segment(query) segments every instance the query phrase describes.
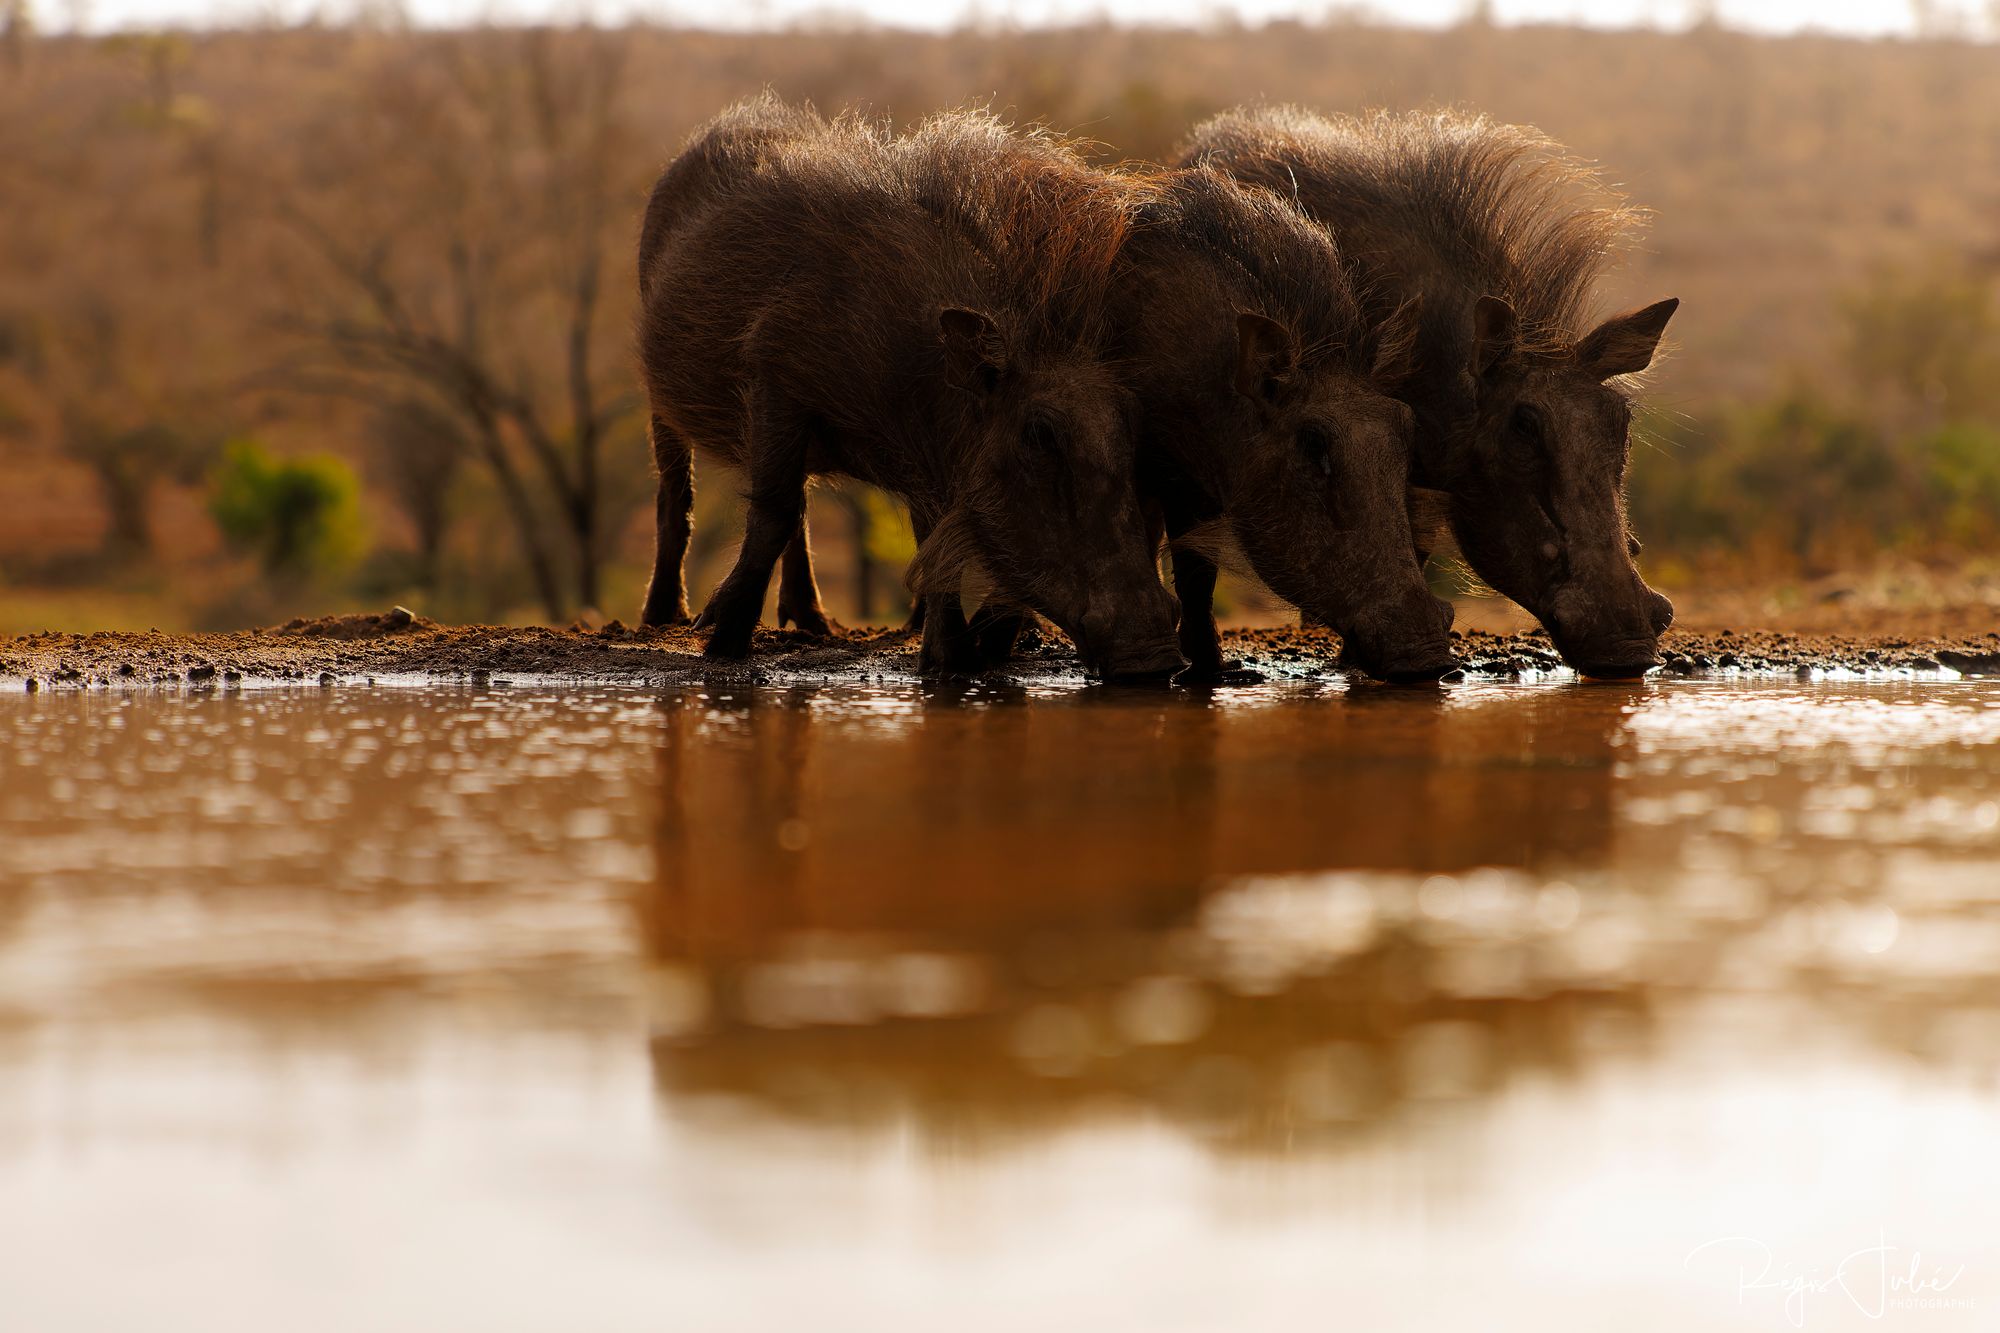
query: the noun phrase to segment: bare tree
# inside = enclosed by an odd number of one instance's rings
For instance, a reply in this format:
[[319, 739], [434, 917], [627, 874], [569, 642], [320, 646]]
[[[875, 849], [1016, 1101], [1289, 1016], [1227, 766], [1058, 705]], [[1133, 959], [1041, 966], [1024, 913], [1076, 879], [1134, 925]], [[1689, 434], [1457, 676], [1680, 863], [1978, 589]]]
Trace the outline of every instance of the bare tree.
[[60, 317], [0, 312], [0, 365], [11, 372], [6, 382], [50, 429], [50, 439], [60, 453], [90, 473], [106, 520], [102, 554], [115, 561], [131, 561], [154, 553], [151, 511], [155, 490], [163, 483], [198, 481], [215, 454], [220, 431], [187, 397], [161, 385], [147, 369], [143, 335], [130, 328], [113, 294], [83, 289], [67, 291]]
[[379, 405], [373, 413], [372, 468], [410, 525], [416, 541], [415, 585], [427, 592], [435, 592], [440, 584], [443, 551], [451, 517], [450, 494], [471, 450], [457, 415], [413, 394]]
[[623, 213], [611, 198], [630, 139], [617, 112], [624, 65], [616, 41], [606, 34], [533, 31], [457, 40], [406, 54], [371, 91], [385, 110], [377, 130], [400, 140], [393, 148], [365, 133], [333, 147], [361, 176], [296, 182], [286, 191], [279, 215], [317, 260], [322, 278], [309, 311], [286, 319], [310, 344], [286, 366], [291, 381], [316, 390], [377, 399], [387, 381], [420, 392], [454, 418], [472, 460], [490, 472], [506, 505], [539, 598], [552, 620], [599, 603], [605, 539], [607, 451], [621, 435], [636, 440], [636, 401], [619, 338], [609, 337], [603, 295], [606, 247]]

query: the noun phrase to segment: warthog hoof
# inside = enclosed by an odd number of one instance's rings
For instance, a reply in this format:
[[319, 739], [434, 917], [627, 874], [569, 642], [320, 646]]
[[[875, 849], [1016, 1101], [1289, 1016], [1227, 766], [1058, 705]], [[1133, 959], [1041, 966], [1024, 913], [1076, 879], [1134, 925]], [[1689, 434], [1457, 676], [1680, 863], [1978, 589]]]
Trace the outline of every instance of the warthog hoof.
[[749, 655], [755, 627], [753, 623], [740, 630], [724, 627], [715, 628], [706, 643], [703, 654], [705, 658], [720, 660], [739, 660]]
[[822, 638], [838, 637], [843, 633], [842, 627], [827, 616], [822, 608], [813, 606], [800, 610], [796, 610], [782, 603], [778, 607], [777, 622], [780, 629], [790, 622], [802, 633]]

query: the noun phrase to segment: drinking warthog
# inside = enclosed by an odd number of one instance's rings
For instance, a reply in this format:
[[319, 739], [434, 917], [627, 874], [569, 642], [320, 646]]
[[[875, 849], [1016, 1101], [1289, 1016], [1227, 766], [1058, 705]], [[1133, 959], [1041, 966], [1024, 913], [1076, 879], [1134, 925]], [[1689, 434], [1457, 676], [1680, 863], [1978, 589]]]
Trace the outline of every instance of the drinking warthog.
[[[787, 110], [784, 128], [757, 143], [753, 161], [719, 173], [696, 209], [649, 208], [639, 338], [662, 482], [661, 533], [653, 586], [678, 591], [685, 518], [675, 513], [693, 447], [740, 466], [750, 481], [747, 533], [735, 567], [711, 600], [711, 656], [744, 655], [778, 557], [801, 531], [809, 476], [853, 475], [903, 497], [921, 537], [918, 569], [932, 573], [921, 660], [926, 671], [967, 670], [983, 664], [948, 580], [975, 560], [996, 599], [1042, 612], [1072, 637], [1085, 661], [1107, 675], [1162, 675], [1183, 665], [1135, 486], [1131, 399], [1105, 362], [1104, 291], [1130, 226], [1130, 192], [1091, 170], [1054, 138], [1011, 131], [983, 112], [945, 114], [896, 139], [850, 118], [827, 123]], [[716, 129], [739, 140], [768, 100], [727, 116]], [[705, 134], [697, 134], [688, 154], [704, 155]], [[675, 186], [671, 166], [656, 191]]]
[[1654, 664], [1659, 636], [1672, 620], [1672, 604], [1642, 582], [1622, 499], [1631, 409], [1617, 378], [1646, 370], [1677, 301], [1671, 299], [1591, 325], [1585, 320], [1594, 282], [1635, 216], [1613, 199], [1581, 200], [1599, 188], [1595, 175], [1533, 131], [1445, 113], [1330, 119], [1290, 107], [1225, 113], [1196, 128], [1179, 157], [1210, 164], [1290, 196], [1337, 235], [1370, 319], [1379, 326], [1416, 303], [1415, 371], [1397, 392], [1418, 416], [1413, 485], [1448, 492], [1451, 526], [1467, 562], [1484, 580], [1540, 618], [1565, 658], [1587, 675], [1630, 676]]
[[1220, 517], [1254, 572], [1278, 594], [1341, 631], [1348, 660], [1379, 678], [1434, 679], [1452, 668], [1449, 606], [1430, 595], [1420, 572], [1406, 509], [1413, 417], [1409, 409], [1386, 394], [1408, 371], [1408, 339], [1375, 336], [1362, 316], [1327, 231], [1277, 195], [1204, 166], [1134, 180], [1144, 199], [1111, 293], [1123, 371], [1139, 405], [1142, 489], [1164, 508], [1181, 608], [1181, 646], [1199, 674], [1223, 671], [1212, 610], [1216, 565], [1188, 531]]

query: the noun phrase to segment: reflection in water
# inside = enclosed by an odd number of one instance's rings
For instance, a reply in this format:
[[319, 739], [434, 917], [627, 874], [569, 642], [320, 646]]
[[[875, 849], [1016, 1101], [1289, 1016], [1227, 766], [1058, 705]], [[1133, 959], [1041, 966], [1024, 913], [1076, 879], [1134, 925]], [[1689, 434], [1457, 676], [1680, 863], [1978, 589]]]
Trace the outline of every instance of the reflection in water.
[[1410, 1100], [1456, 1099], [1496, 1085], [1515, 1068], [1568, 1069], [1587, 1030], [1631, 1040], [1643, 1027], [1648, 991], [1571, 955], [1579, 892], [1542, 876], [1601, 862], [1612, 839], [1613, 753], [1632, 694], [1618, 691], [1466, 702], [1446, 693], [1363, 692], [1328, 702], [1288, 691], [1225, 706], [1185, 692], [1096, 691], [1029, 701], [1017, 695], [915, 700], [888, 725], [806, 690], [683, 696], [666, 700], [655, 889], [640, 904], [650, 952], [662, 964], [659, 1073], [669, 1094], [740, 1093], [819, 1119], [888, 1122], [914, 1110], [959, 1141], [983, 1128], [1138, 1102], [1205, 1133], [1289, 1148], [1303, 1135], [1344, 1133]]
[[1324, 1318], [1371, 1328], [1784, 1328], [1782, 1298], [1683, 1257], [1720, 1235], [1768, 1241], [1784, 1273], [1821, 1272], [1875, 1239], [1967, 1269], [1950, 1308], [1814, 1306], [1811, 1327], [1985, 1328], [2000, 1294], [2000, 1161], [1991, 1154], [2000, 1078], [2000, 693], [1992, 684], [1665, 683], [1398, 690], [1307, 683], [1224, 692], [694, 689], [657, 699], [619, 693], [347, 691], [198, 696], [66, 693], [0, 701], [0, 1328], [53, 1329], [1017, 1328], [1052, 1311], [1089, 1328], [1291, 1328]]

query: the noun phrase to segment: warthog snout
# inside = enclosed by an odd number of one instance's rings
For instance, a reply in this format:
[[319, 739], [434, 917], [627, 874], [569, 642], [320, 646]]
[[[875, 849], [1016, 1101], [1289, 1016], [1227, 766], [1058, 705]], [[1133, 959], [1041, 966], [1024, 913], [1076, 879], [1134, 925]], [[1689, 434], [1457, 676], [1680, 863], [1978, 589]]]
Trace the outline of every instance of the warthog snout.
[[1659, 664], [1653, 639], [1605, 646], [1593, 656], [1564, 653], [1572, 660], [1579, 675], [1600, 680], [1623, 680], [1639, 678]]
[[1557, 621], [1549, 625], [1552, 640], [1562, 657], [1582, 676], [1603, 679], [1632, 679], [1640, 676], [1660, 664], [1657, 655], [1658, 634], [1651, 632], [1577, 635]]
[[1452, 605], [1425, 592], [1401, 610], [1387, 614], [1358, 617], [1339, 628], [1343, 639], [1343, 662], [1360, 669], [1373, 678], [1394, 683], [1416, 683], [1434, 681], [1458, 668], [1447, 636], [1454, 614]]
[[1565, 587], [1556, 594], [1544, 622], [1559, 653], [1580, 675], [1603, 679], [1632, 679], [1659, 665], [1657, 654], [1659, 636], [1673, 619], [1672, 603], [1634, 577], [1631, 594], [1620, 606], [1606, 607], [1595, 603], [1579, 588]]
[[1156, 579], [1148, 579], [1142, 586], [1113, 595], [1110, 590], [1094, 593], [1088, 606], [1072, 626], [1065, 626], [1085, 663], [1107, 679], [1131, 680], [1167, 678], [1187, 667], [1175, 634], [1176, 603]]
[[1181, 654], [1176, 644], [1170, 642], [1152, 646], [1119, 659], [1104, 663], [1100, 668], [1100, 674], [1107, 680], [1133, 682], [1169, 680], [1187, 667], [1187, 661]]

